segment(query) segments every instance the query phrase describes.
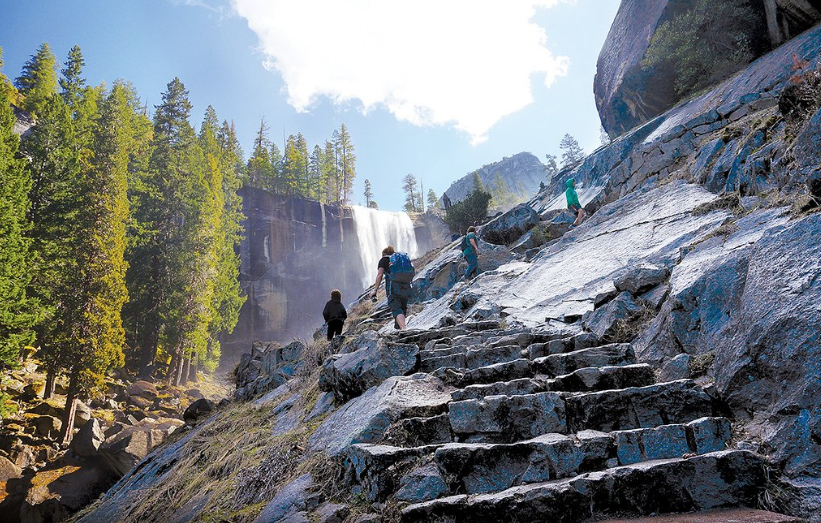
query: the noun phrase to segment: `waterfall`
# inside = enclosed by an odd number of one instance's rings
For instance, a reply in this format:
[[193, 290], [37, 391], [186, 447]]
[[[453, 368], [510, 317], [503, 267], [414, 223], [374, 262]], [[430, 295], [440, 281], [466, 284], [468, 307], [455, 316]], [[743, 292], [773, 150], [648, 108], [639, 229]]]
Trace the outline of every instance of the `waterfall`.
[[403, 212], [389, 212], [376, 210], [358, 206], [352, 206], [356, 232], [358, 237], [360, 254], [362, 266], [362, 283], [364, 289], [373, 284], [376, 274], [376, 269], [383, 248], [392, 244], [397, 251], [407, 252], [412, 259], [418, 257], [418, 248], [413, 224], [409, 216]]

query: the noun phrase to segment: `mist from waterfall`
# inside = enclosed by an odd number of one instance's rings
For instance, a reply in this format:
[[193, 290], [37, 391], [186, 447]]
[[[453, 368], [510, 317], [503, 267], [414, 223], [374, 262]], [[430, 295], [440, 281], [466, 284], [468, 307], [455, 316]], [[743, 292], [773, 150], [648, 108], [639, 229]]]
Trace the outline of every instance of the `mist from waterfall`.
[[387, 245], [393, 245], [396, 251], [407, 252], [412, 259], [419, 256], [415, 232], [413, 223], [407, 213], [381, 211], [358, 206], [352, 206], [356, 232], [359, 241], [362, 270], [361, 275], [363, 290], [374, 283], [378, 262], [381, 256], [381, 252]]

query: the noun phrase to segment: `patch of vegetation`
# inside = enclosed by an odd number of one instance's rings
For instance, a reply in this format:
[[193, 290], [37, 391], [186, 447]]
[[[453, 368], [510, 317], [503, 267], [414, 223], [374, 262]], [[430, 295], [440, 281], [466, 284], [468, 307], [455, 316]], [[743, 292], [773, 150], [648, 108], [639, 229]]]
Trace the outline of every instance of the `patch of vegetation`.
[[625, 318], [616, 321], [614, 325], [612, 333], [604, 340], [608, 343], [631, 343], [645, 327], [655, 318], [657, 311], [642, 303], [642, 309], [637, 313]]
[[788, 138], [793, 138], [798, 135], [806, 122], [821, 106], [821, 70], [809, 68], [809, 63], [794, 56], [793, 70], [794, 74], [790, 79], [789, 84], [782, 91], [779, 98], [778, 107], [787, 124], [786, 134]]
[[486, 218], [489, 206], [492, 196], [489, 192], [485, 191], [479, 179], [478, 174], [474, 173], [474, 187], [471, 193], [463, 200], [454, 204], [448, 209], [444, 220], [451, 230], [456, 232], [461, 235], [466, 234], [467, 228], [480, 223]]
[[695, 216], [701, 216], [717, 210], [729, 210], [735, 215], [740, 215], [744, 214], [744, 210], [741, 204], [741, 198], [739, 192], [734, 192], [723, 195], [716, 199], [698, 206], [693, 209], [692, 214]]
[[728, 0], [721, 2], [709, 0], [697, 0], [691, 7], [677, 14], [661, 24], [655, 34], [642, 62], [642, 67], [649, 72], [672, 76], [674, 80], [674, 90], [680, 99], [729, 77], [762, 53], [767, 45], [765, 20], [760, 10], [755, 8], [751, 0]]
[[0, 391], [0, 419], [4, 419], [9, 418], [17, 414], [18, 410], [18, 404], [14, 401], [10, 395], [4, 392]]
[[547, 226], [543, 224], [539, 223], [530, 230], [531, 237], [532, 243], [534, 247], [540, 247], [545, 244], [552, 240], [550, 233]]
[[711, 351], [692, 357], [689, 362], [688, 369], [691, 377], [694, 378], [706, 375], [715, 362], [715, 351]]

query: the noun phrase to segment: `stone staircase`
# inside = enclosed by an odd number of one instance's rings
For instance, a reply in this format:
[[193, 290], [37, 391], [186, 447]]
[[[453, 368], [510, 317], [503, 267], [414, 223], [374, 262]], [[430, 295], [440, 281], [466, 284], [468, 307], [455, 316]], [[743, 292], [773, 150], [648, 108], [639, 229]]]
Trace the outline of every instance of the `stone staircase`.
[[354, 444], [345, 456], [348, 474], [370, 502], [400, 501], [403, 522], [539, 521], [576, 522], [616, 517], [692, 512], [727, 507], [754, 507], [765, 481], [765, 458], [748, 451], [731, 449], [732, 427], [715, 396], [689, 379], [656, 384], [654, 372], [648, 365], [638, 363], [630, 344], [603, 344], [588, 332], [568, 337], [549, 332], [504, 330], [495, 321], [482, 321], [427, 331], [407, 331], [394, 335], [397, 341], [420, 345], [420, 370], [439, 377], [453, 389], [447, 411], [431, 417], [411, 417], [392, 422], [383, 444]]

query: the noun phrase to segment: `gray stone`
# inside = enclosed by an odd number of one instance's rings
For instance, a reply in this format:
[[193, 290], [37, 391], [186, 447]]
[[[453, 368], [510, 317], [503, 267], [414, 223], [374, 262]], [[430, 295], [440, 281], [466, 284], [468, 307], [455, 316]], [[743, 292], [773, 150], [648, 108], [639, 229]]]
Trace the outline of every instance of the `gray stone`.
[[22, 469], [16, 465], [11, 461], [4, 456], [0, 456], [0, 482], [6, 482], [10, 479], [17, 478], [21, 477], [22, 473]]
[[684, 423], [706, 416], [712, 416], [712, 399], [699, 387], [688, 379], [649, 386], [580, 394], [566, 398], [568, 425], [571, 431], [590, 429], [607, 431], [654, 427], [670, 423]]
[[536, 394], [512, 396], [492, 396], [479, 400], [469, 400], [453, 402], [449, 405], [449, 413], [452, 430], [458, 435], [476, 435], [487, 440], [507, 440], [526, 439], [552, 432], [567, 433], [565, 418], [565, 403], [560, 394], [547, 392]]
[[323, 365], [319, 382], [320, 390], [333, 393], [337, 401], [344, 402], [361, 394], [368, 389], [381, 383], [386, 379], [393, 376], [402, 376], [411, 373], [417, 368], [419, 349], [417, 345], [407, 344], [389, 344], [380, 340], [376, 345], [371, 344], [347, 354], [335, 355], [327, 359]]
[[732, 428], [729, 420], [722, 418], [701, 418], [691, 422], [687, 425], [687, 429], [690, 434], [690, 438], [695, 447], [693, 451], [699, 454], [724, 450], [730, 442], [732, 438]]
[[612, 344], [561, 354], [553, 355], [537, 359], [532, 362], [532, 366], [535, 371], [554, 377], [569, 374], [579, 369], [604, 366], [622, 365], [635, 363], [635, 357], [634, 352], [630, 344]]
[[403, 477], [400, 482], [400, 487], [396, 494], [396, 499], [403, 502], [415, 503], [435, 499], [449, 492], [449, 489], [435, 463], [430, 463], [422, 467], [415, 469]]
[[288, 516], [292, 515], [306, 508], [305, 501], [308, 497], [308, 493], [313, 484], [310, 474], [304, 474], [293, 481], [280, 490], [274, 498], [267, 504], [259, 515], [254, 521], [254, 523], [272, 523], [284, 520]]
[[309, 450], [323, 450], [330, 456], [337, 456], [348, 446], [354, 443], [364, 443], [380, 441], [391, 424], [404, 417], [422, 417], [433, 416], [444, 412], [450, 399], [450, 392], [441, 380], [424, 374], [417, 374], [409, 377], [393, 377], [386, 380], [380, 385], [367, 391], [362, 395], [350, 401], [330, 415], [315, 431], [309, 441]]
[[601, 340], [609, 339], [616, 333], [619, 326], [619, 322], [628, 322], [638, 316], [643, 310], [641, 306], [632, 296], [630, 292], [624, 291], [611, 301], [602, 307], [596, 309], [584, 323], [584, 327], [594, 334]]
[[350, 512], [350, 508], [346, 505], [342, 504], [337, 504], [326, 502], [323, 503], [314, 511], [313, 516], [309, 521], [316, 521], [316, 523], [342, 523], [346, 519]]
[[99, 448], [105, 440], [105, 436], [103, 433], [98, 420], [93, 418], [83, 426], [72, 439], [69, 448], [78, 455], [84, 457], [88, 457], [96, 455]]
[[672, 381], [690, 378], [690, 372], [689, 368], [691, 357], [689, 354], [679, 354], [664, 364], [659, 373], [659, 381]]
[[126, 427], [106, 440], [99, 448], [99, 454], [111, 470], [120, 476], [124, 475], [140, 461], [148, 455], [150, 451], [159, 445], [171, 434], [185, 424], [182, 420], [170, 419], [150, 420], [146, 419], [134, 426]]
[[632, 268], [614, 280], [614, 285], [617, 291], [621, 292], [627, 291], [634, 295], [637, 295], [652, 288], [666, 280], [670, 273], [666, 268], [647, 264], [643, 264], [637, 267]]

